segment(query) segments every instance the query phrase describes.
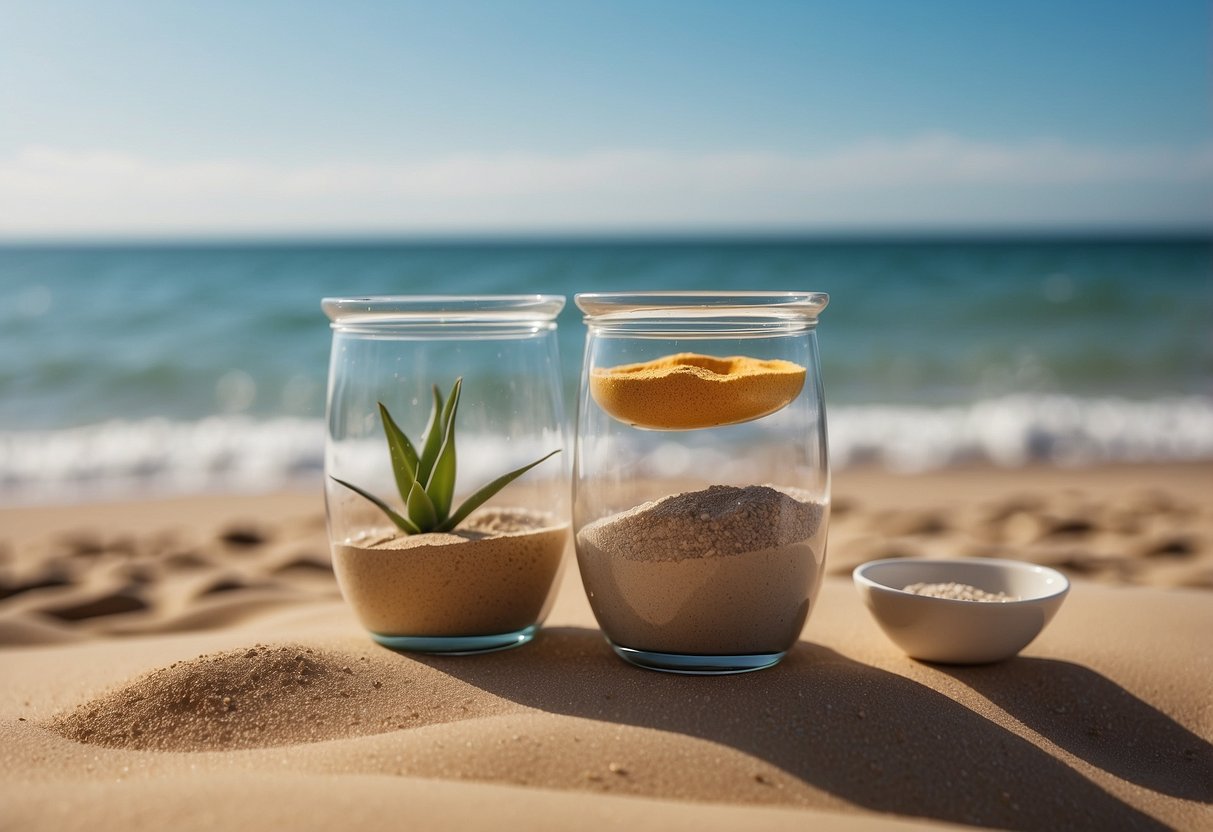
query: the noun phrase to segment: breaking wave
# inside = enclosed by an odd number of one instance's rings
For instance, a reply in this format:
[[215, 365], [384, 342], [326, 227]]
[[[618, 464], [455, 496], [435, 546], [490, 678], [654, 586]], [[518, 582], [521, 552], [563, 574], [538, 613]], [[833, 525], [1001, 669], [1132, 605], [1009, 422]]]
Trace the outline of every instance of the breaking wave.
[[[941, 407], [882, 405], [837, 406], [828, 411], [832, 466], [877, 465], [903, 472], [976, 464], [1013, 467], [1029, 464], [1087, 465], [1114, 462], [1157, 462], [1213, 459], [1213, 398], [1185, 397], [1146, 401], [1022, 395], [986, 400], [963, 406]], [[241, 417], [213, 417], [191, 422], [157, 419], [107, 422], [72, 429], [0, 432], [0, 500], [7, 503], [64, 502], [103, 497], [236, 491], [251, 492], [300, 487], [319, 487], [324, 466], [324, 426], [320, 420], [285, 418], [263, 420]], [[498, 462], [477, 454], [484, 462], [485, 471], [491, 471]]]

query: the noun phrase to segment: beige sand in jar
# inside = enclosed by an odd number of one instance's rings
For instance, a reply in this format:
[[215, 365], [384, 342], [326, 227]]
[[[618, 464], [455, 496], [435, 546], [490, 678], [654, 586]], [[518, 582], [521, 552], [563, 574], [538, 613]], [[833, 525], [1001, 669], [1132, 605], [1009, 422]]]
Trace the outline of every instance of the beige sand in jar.
[[515, 631], [535, 624], [543, 617], [562, 558], [569, 527], [549, 514], [528, 509], [496, 508], [479, 510], [452, 533], [430, 533], [407, 536], [389, 534], [333, 546], [333, 566], [341, 590], [366, 629], [380, 635], [435, 636], [489, 635]]
[[704, 490], [670, 496], [588, 524], [576, 536], [578, 558], [593, 610], [606, 635], [618, 646], [653, 652], [712, 655], [760, 654], [787, 651], [797, 640], [817, 592], [824, 560], [827, 507], [794, 488], [716, 486]]
[[594, 369], [590, 377], [590, 393], [597, 404], [615, 419], [637, 427], [658, 430], [685, 430], [715, 427], [750, 421], [778, 411], [794, 400], [803, 388], [807, 368], [785, 360], [765, 360], [741, 356], [719, 357], [690, 353], [680, 353], [641, 363]]

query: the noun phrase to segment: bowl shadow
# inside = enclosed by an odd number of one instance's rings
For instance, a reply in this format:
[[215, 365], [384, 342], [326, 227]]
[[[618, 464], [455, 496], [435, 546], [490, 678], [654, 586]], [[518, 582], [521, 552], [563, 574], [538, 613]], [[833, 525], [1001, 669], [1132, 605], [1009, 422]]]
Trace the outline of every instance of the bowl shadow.
[[1004, 663], [977, 667], [931, 665], [965, 684], [1061, 748], [1096, 767], [1129, 782], [1169, 796], [1208, 804], [1213, 802], [1213, 745], [1170, 717], [1106, 677], [1082, 665], [1054, 659], [1018, 657]]
[[545, 628], [526, 649], [468, 659], [418, 657], [427, 665], [494, 694], [548, 712], [666, 731], [727, 745], [772, 764], [809, 785], [869, 810], [971, 825], [1019, 830], [1061, 828], [1167, 829], [1165, 825], [1114, 796], [1060, 760], [949, 697], [910, 679], [855, 661], [822, 646], [800, 641], [778, 667], [752, 674], [711, 678], [673, 675], [637, 669], [618, 660], [597, 630], [581, 628]]

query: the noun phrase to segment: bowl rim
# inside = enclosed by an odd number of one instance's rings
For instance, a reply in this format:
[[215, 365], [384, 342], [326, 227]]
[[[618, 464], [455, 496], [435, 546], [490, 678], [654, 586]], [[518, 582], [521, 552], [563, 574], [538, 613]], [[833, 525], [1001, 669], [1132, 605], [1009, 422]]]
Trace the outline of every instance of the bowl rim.
[[942, 565], [961, 563], [982, 566], [994, 566], [1046, 575], [1060, 583], [1056, 589], [1046, 594], [991, 604], [977, 604], [981, 607], [1007, 608], [1039, 603], [1062, 598], [1070, 591], [1071, 581], [1061, 572], [1051, 567], [1026, 561], [1003, 558], [964, 557], [960, 558], [932, 558], [915, 557], [911, 558], [882, 558], [861, 563], [851, 571], [854, 584], [904, 597], [920, 598], [929, 603], [940, 602], [947, 604], [973, 606], [974, 602], [970, 600], [942, 598], [914, 593], [879, 582], [865, 574], [870, 570], [889, 564], [917, 565], [921, 564]]

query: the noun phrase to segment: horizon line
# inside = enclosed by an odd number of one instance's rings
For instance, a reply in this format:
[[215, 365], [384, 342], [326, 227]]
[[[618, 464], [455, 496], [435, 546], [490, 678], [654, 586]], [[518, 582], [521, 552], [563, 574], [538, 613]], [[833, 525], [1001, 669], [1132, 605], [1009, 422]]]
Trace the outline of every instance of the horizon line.
[[1003, 226], [914, 227], [910, 226], [811, 228], [701, 228], [673, 227], [652, 229], [626, 228], [521, 230], [517, 229], [314, 231], [208, 231], [152, 233], [92, 233], [0, 235], [0, 247], [22, 248], [26, 247], [217, 246], [250, 246], [488, 244], [668, 243], [673, 242], [715, 243], [780, 242], [875, 242], [954, 241], [983, 242], [1043, 240], [1138, 240], [1213, 241], [1213, 224], [1121, 225], [1079, 224], [1063, 226]]

